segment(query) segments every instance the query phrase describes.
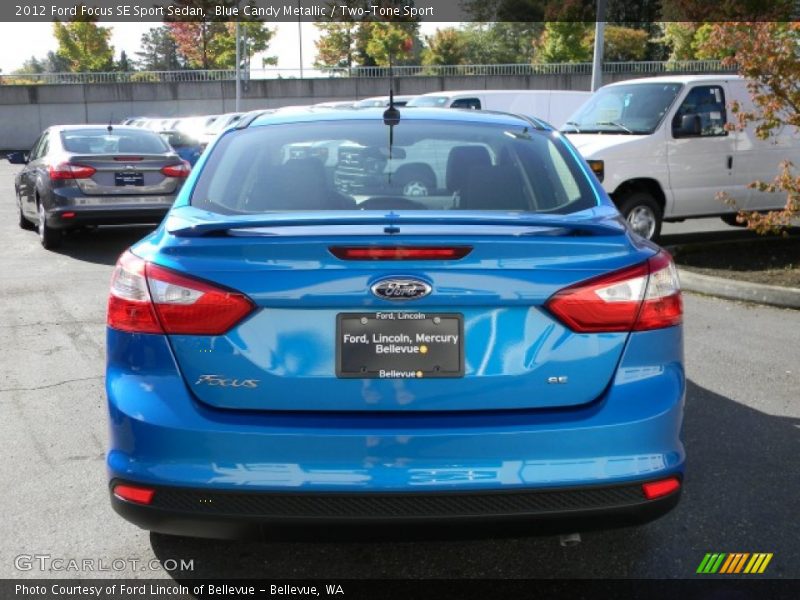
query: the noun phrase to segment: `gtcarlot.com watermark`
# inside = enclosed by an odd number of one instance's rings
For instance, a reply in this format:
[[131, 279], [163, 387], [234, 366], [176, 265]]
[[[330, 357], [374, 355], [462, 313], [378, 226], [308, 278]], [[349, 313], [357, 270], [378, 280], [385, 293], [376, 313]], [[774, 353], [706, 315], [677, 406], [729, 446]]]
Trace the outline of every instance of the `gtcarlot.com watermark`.
[[59, 572], [70, 573], [101, 572], [118, 572], [131, 571], [135, 572], [154, 571], [194, 571], [194, 559], [154, 559], [144, 560], [137, 558], [115, 558], [73, 557], [55, 556], [48, 554], [20, 554], [14, 558], [15, 568], [20, 571]]

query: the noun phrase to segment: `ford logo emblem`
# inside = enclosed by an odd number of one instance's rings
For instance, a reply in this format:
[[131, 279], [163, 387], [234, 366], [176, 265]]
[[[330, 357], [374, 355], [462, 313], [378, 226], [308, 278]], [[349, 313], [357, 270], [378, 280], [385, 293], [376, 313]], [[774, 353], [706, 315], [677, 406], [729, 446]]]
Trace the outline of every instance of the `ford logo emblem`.
[[383, 299], [395, 301], [402, 300], [412, 300], [421, 298], [427, 296], [432, 290], [431, 286], [424, 282], [416, 279], [404, 278], [391, 278], [382, 280], [374, 284], [371, 288], [372, 293], [376, 296]]

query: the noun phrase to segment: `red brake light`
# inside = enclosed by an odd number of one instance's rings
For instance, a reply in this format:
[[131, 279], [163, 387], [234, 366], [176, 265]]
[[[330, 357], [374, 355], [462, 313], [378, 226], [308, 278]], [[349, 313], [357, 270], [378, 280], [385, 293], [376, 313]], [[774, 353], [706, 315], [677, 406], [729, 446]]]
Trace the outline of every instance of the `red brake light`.
[[331, 247], [330, 252], [339, 259], [346, 260], [456, 260], [464, 257], [471, 251], [472, 247], [416, 247], [395, 246], [391, 247]]
[[553, 295], [546, 304], [547, 308], [571, 329], [579, 333], [635, 331], [655, 329], [679, 324], [682, 320], [682, 301], [677, 272], [670, 256], [665, 252], [660, 252], [646, 262], [586, 281], [564, 289]]
[[650, 500], [662, 497], [670, 494], [680, 489], [680, 482], [675, 476], [662, 480], [646, 483], [642, 485], [642, 490], [647, 500]]
[[139, 504], [149, 505], [150, 504], [155, 493], [155, 490], [148, 488], [120, 484], [115, 486], [114, 485], [113, 493], [117, 498]]
[[191, 171], [191, 165], [186, 161], [182, 161], [182, 163], [176, 165], [172, 165], [166, 166], [161, 169], [162, 174], [169, 177], [183, 178], [188, 177]]
[[51, 180], [59, 180], [86, 179], [91, 177], [96, 173], [96, 169], [90, 166], [78, 165], [67, 163], [60, 163], [56, 165], [49, 165], [48, 170], [49, 176]]
[[123, 331], [142, 333], [159, 333], [193, 335], [222, 335], [252, 311], [254, 306], [251, 300], [245, 295], [185, 276], [145, 261], [126, 251], [119, 260], [112, 278], [108, 309], [108, 326]]

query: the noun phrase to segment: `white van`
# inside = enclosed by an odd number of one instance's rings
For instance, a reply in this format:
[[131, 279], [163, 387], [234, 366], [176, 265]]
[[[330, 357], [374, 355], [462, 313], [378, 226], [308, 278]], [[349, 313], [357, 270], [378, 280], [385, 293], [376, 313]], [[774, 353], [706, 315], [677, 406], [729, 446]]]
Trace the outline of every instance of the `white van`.
[[585, 91], [536, 90], [468, 90], [466, 91], [436, 92], [420, 95], [408, 101], [407, 106], [437, 107], [503, 111], [541, 119], [558, 128], [562, 126], [569, 116], [588, 100], [592, 93]]
[[[787, 196], [749, 189], [747, 185], [755, 180], [771, 182], [778, 173], [780, 163], [785, 160], [800, 162], [800, 136], [795, 129], [786, 128], [777, 137], [764, 140], [757, 139], [753, 126], [741, 131], [727, 131], [726, 124], [732, 122], [730, 104], [737, 100], [745, 111], [753, 106], [744, 79], [731, 75], [699, 75], [695, 76], [667, 76], [625, 81], [600, 88], [561, 128], [590, 165], [634, 230], [645, 238], [654, 239], [659, 235], [662, 221], [679, 221], [689, 218], [720, 216], [726, 223], [734, 224], [737, 209], [768, 210], [783, 208]], [[718, 192], [725, 192], [735, 201], [736, 209], [718, 199]]]

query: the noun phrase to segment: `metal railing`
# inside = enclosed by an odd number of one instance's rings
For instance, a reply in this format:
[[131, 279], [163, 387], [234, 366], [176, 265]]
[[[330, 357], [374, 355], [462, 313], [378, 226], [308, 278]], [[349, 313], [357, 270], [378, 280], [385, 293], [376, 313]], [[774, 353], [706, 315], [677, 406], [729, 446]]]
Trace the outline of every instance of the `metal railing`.
[[[0, 83], [5, 85], [150, 83], [229, 81], [235, 80], [235, 69], [224, 70], [135, 71], [131, 72], [63, 73], [41, 73], [0, 75]], [[395, 77], [441, 76], [506, 76], [591, 74], [592, 63], [581, 63], [513, 64], [416, 66], [397, 66], [393, 68]], [[623, 74], [696, 73], [732, 72], [737, 69], [732, 66], [725, 66], [718, 60], [696, 61], [657, 61], [611, 62], [603, 63], [604, 73]], [[389, 77], [389, 67], [352, 67], [350, 68], [300, 69], [270, 68], [252, 69], [245, 76], [251, 80], [264, 79], [305, 78], [370, 78]]]

